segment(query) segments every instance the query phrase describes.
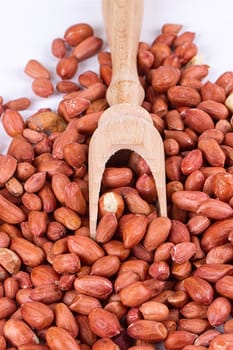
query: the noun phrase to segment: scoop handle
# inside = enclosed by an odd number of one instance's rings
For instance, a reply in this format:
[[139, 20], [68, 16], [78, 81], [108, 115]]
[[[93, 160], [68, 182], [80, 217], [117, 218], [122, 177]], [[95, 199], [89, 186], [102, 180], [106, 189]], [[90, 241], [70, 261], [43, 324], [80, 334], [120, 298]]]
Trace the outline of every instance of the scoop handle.
[[110, 105], [122, 103], [128, 103], [140, 106], [144, 98], [144, 91], [139, 80], [137, 70], [137, 52], [141, 29], [143, 15], [144, 1], [142, 0], [102, 0], [102, 6], [104, 23], [108, 42], [110, 48], [112, 61], [112, 79], [107, 91], [107, 100]]

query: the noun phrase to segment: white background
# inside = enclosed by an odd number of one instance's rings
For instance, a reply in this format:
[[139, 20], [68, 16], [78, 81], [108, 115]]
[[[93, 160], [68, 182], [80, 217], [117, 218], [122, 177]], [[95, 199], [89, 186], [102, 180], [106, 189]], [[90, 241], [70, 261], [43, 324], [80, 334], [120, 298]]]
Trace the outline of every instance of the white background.
[[[51, 54], [50, 48], [52, 40], [57, 37], [62, 37], [67, 27], [78, 22], [88, 22], [94, 27], [95, 33], [105, 39], [100, 0], [9, 0], [1, 1], [0, 20], [0, 96], [3, 96], [5, 101], [22, 96], [29, 96], [32, 100], [31, 110], [22, 113], [25, 118], [39, 107], [56, 107], [57, 101], [56, 97], [49, 99], [38, 98], [31, 92], [31, 78], [25, 75], [24, 68], [28, 60], [32, 58], [40, 60], [45, 66], [54, 71], [56, 60]], [[195, 41], [199, 48], [199, 52], [204, 56], [204, 62], [210, 64], [209, 80], [214, 81], [222, 73], [227, 70], [233, 70], [232, 12], [233, 6], [232, 0], [145, 0], [143, 25], [140, 39], [151, 43], [160, 30], [162, 24], [170, 22], [183, 24], [183, 30], [196, 31], [196, 37]], [[0, 153], [5, 152], [8, 141], [0, 124]], [[96, 69], [96, 60], [89, 59], [88, 62], [80, 64], [79, 71], [85, 70], [86, 67]]]
[[[22, 96], [29, 96], [32, 100], [31, 110], [22, 113], [24, 117], [33, 112], [39, 107], [56, 107], [57, 98], [45, 99], [35, 97], [31, 91], [31, 79], [25, 75], [24, 68], [28, 60], [32, 58], [38, 59], [47, 67], [53, 71], [57, 60], [51, 55], [50, 49], [52, 40], [57, 37], [62, 37], [67, 27], [78, 22], [88, 22], [94, 27], [96, 35], [105, 38], [101, 13], [101, 0], [94, 0], [2, 0], [0, 11], [0, 96], [3, 96], [5, 101]], [[205, 63], [210, 65], [209, 79], [213, 81], [226, 70], [233, 70], [233, 37], [232, 22], [233, 4], [232, 0], [145, 0], [145, 5], [143, 25], [140, 39], [151, 43], [160, 30], [162, 24], [170, 22], [183, 24], [183, 30], [196, 31], [196, 42], [199, 48], [199, 53], [203, 55]], [[9, 142], [0, 126], [0, 153], [4, 153]], [[80, 64], [80, 71], [87, 67], [96, 69], [96, 59]]]

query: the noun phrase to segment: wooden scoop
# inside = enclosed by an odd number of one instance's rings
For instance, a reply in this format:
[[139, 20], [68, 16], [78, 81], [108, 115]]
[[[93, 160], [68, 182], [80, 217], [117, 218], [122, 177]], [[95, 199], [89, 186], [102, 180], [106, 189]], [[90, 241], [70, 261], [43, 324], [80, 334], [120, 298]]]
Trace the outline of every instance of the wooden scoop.
[[112, 155], [122, 149], [133, 150], [143, 157], [149, 166], [155, 181], [157, 190], [160, 216], [167, 216], [164, 153], [163, 141], [158, 131], [154, 126], [150, 115], [146, 110], [141, 107], [144, 97], [144, 91], [139, 81], [137, 71], [137, 52], [143, 14], [143, 0], [103, 0], [102, 4], [104, 21], [112, 59], [112, 78], [111, 83], [107, 91], [107, 101], [110, 106], [102, 115], [99, 121], [98, 127], [92, 136], [89, 146], [89, 158], [88, 162], [89, 180], [89, 199], [90, 233], [92, 238], [95, 240], [98, 211], [98, 203], [102, 178], [106, 163]]

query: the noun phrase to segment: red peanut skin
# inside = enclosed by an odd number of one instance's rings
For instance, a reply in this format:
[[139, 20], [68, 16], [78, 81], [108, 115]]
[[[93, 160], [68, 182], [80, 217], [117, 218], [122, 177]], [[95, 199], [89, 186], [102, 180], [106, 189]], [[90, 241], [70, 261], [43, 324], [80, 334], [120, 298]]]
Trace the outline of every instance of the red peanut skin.
[[173, 350], [178, 350], [184, 347], [184, 346], [193, 344], [194, 339], [195, 341], [196, 336], [195, 334], [185, 331], [181, 331], [177, 330], [168, 334], [168, 337], [165, 339], [164, 344], [166, 349]]
[[57, 327], [60, 327], [65, 329], [72, 337], [76, 338], [78, 335], [78, 325], [74, 316], [69, 308], [66, 304], [62, 303], [58, 303], [55, 307], [55, 322]]
[[177, 191], [173, 193], [172, 198], [173, 203], [179, 207], [180, 209], [188, 211], [195, 212], [200, 204], [205, 200], [209, 198], [209, 197], [206, 193], [199, 191]]
[[[18, 346], [31, 343], [34, 344], [38, 344], [38, 339], [36, 335], [32, 330], [24, 321], [15, 319], [8, 319], [4, 325], [3, 330], [4, 335], [6, 339], [10, 341], [12, 345], [17, 346]], [[24, 335], [22, 338], [22, 334]]]
[[192, 276], [190, 276], [184, 280], [184, 287], [187, 292], [193, 300], [201, 303], [205, 305], [209, 305], [212, 301], [214, 296], [214, 291], [210, 283], [201, 278]]
[[119, 334], [120, 333], [120, 329], [121, 327], [118, 319], [116, 315], [111, 312], [108, 311], [101, 308], [96, 308], [91, 311], [88, 316], [89, 321], [91, 330], [98, 336], [103, 338], [106, 337], [110, 338]]
[[198, 149], [193, 149], [195, 150], [191, 150], [182, 160], [181, 165], [181, 170], [183, 174], [187, 175], [191, 173], [195, 170], [196, 170], [200, 169], [203, 163], [203, 159], [202, 152]]
[[159, 217], [154, 219], [153, 219], [149, 225], [143, 240], [143, 243], [146, 249], [150, 251], [154, 250], [156, 248], [167, 239], [168, 236], [171, 228], [171, 220], [168, 218]]
[[225, 322], [229, 317], [231, 313], [231, 305], [230, 300], [224, 297], [219, 297], [215, 299], [209, 307], [207, 311], [207, 318], [211, 325], [216, 327], [219, 326]]
[[233, 227], [233, 220], [232, 218], [228, 218], [228, 219], [217, 221], [210, 225], [204, 233], [201, 240], [201, 245], [204, 251], [207, 252], [212, 248], [217, 246], [228, 242], [228, 236], [231, 231], [232, 231]]
[[197, 108], [195, 109], [190, 108], [192, 109], [187, 109], [183, 112], [181, 114], [182, 117], [185, 125], [191, 128], [198, 133], [202, 133], [206, 130], [213, 129], [214, 127], [214, 123], [212, 119], [209, 115], [209, 114]]
[[64, 329], [60, 327], [51, 327], [47, 330], [46, 335], [46, 340], [48, 345], [51, 350], [60, 350], [62, 349], [67, 350], [71, 349], [76, 350], [81, 350], [79, 345], [75, 339]]
[[228, 333], [230, 334], [220, 334], [215, 337], [210, 343], [209, 350], [217, 350], [219, 348], [228, 346], [227, 347], [230, 349], [233, 345], [233, 337], [232, 333]]

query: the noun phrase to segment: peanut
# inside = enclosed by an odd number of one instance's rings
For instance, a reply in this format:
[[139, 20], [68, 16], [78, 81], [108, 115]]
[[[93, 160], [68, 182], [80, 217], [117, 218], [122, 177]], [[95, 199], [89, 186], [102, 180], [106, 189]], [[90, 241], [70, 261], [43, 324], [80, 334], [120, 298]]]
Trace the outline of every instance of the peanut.
[[76, 341], [64, 328], [60, 327], [49, 327], [46, 333], [46, 339], [47, 343], [49, 346], [49, 348], [54, 349], [54, 350], [62, 347], [64, 349], [69, 349], [80, 350], [80, 346], [79, 345]]
[[32, 59], [27, 62], [27, 63], [24, 70], [26, 74], [35, 79], [38, 78], [43, 78], [50, 79], [50, 73], [47, 68], [42, 65], [38, 60]]
[[52, 310], [46, 305], [42, 303], [34, 301], [30, 301], [32, 302], [27, 302], [22, 305], [21, 307], [21, 311], [23, 320], [29, 324], [32, 328], [41, 329], [42, 329], [49, 326], [52, 322], [54, 318], [54, 314]]
[[89, 321], [91, 330], [98, 336], [103, 338], [116, 336], [120, 331], [120, 324], [116, 316], [112, 313], [108, 311], [101, 308], [96, 308], [91, 311], [88, 316]]

